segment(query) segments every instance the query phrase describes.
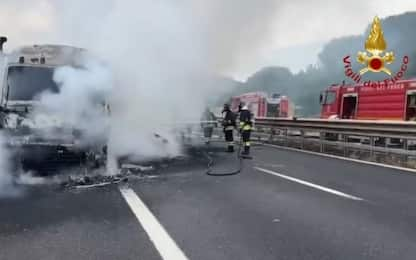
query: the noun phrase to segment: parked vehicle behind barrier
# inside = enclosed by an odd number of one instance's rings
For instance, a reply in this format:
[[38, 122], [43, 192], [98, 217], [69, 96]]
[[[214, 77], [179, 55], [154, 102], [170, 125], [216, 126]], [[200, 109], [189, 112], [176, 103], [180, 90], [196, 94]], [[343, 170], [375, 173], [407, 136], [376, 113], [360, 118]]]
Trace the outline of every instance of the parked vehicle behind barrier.
[[242, 103], [247, 104], [250, 110], [254, 115], [256, 117], [280, 117], [284, 118], [288, 117], [292, 117], [294, 113], [293, 105], [290, 99], [286, 96], [278, 94], [274, 94], [270, 96], [264, 92], [252, 92], [246, 93], [231, 98], [231, 109], [234, 111], [238, 110], [238, 106]]
[[391, 120], [412, 121], [416, 121], [416, 78], [409, 80], [402, 80], [387, 84], [381, 83], [377, 86], [351, 85], [332, 85], [320, 94], [321, 113], [321, 118], [357, 119], [368, 120]]

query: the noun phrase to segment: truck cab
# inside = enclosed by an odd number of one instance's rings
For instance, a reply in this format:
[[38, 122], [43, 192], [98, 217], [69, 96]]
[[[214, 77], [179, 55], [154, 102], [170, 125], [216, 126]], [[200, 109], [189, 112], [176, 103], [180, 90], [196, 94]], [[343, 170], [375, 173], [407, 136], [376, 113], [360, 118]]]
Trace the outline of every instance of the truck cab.
[[55, 69], [62, 66], [83, 67], [80, 63], [85, 50], [75, 47], [59, 45], [33, 45], [26, 46], [7, 54], [0, 49], [0, 85], [1, 89], [0, 96], [0, 126], [7, 139], [7, 147], [12, 151], [15, 170], [20, 169], [37, 172], [41, 175], [46, 175], [57, 168], [78, 165], [92, 158], [96, 166], [99, 158], [102, 162], [105, 158], [103, 149], [106, 144], [100, 144], [96, 147], [82, 146], [79, 141], [82, 133], [77, 127], [65, 124], [65, 118], [57, 118], [47, 113], [43, 114], [36, 110], [36, 116], [32, 113], [40, 104], [39, 95], [44, 92], [57, 93], [61, 90], [53, 78]]
[[321, 112], [321, 118], [357, 119], [358, 120], [382, 120], [405, 121], [416, 121], [416, 78], [385, 83], [376, 81], [374, 86], [369, 86], [364, 84], [348, 85], [334, 85], [329, 87], [320, 94]]
[[339, 98], [341, 91], [341, 87], [333, 85], [328, 88], [320, 93], [320, 97], [319, 99], [321, 107], [321, 118], [339, 118], [340, 110], [341, 104], [340, 106]]
[[272, 94], [270, 98], [269, 96], [266, 100], [266, 117], [279, 117], [281, 113], [280, 109], [280, 105], [282, 98], [281, 94], [275, 93], [276, 94]]
[[76, 64], [77, 56], [81, 56], [84, 50], [74, 47], [58, 45], [35, 45], [23, 47], [9, 54], [3, 54], [3, 63], [1, 69], [2, 80], [1, 83], [1, 92], [0, 107], [3, 109], [16, 108], [24, 106], [28, 108], [35, 102], [39, 94], [45, 91], [49, 91], [53, 93], [57, 93], [59, 88], [53, 79], [54, 68], [64, 66], [80, 66]]
[[244, 103], [249, 105], [250, 111], [257, 117], [288, 117], [293, 116], [293, 105], [288, 97], [277, 93], [269, 95], [265, 92], [251, 92], [236, 96], [231, 98], [231, 106], [232, 110], [236, 111], [240, 103]]

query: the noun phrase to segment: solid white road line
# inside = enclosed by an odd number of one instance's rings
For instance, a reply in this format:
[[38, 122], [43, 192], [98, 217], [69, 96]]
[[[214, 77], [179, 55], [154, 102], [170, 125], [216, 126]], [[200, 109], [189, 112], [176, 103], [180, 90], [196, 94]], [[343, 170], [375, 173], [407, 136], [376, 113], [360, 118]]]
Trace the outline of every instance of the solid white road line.
[[258, 167], [254, 167], [254, 169], [279, 177], [310, 187], [326, 192], [339, 196], [353, 200], [361, 201], [364, 199], [354, 196], [335, 190], [322, 186], [315, 184], [302, 180], [292, 177], [281, 174], [270, 170]]
[[177, 245], [167, 232], [147, 207], [144, 203], [132, 189], [128, 188], [120, 188], [120, 192], [124, 198], [141, 225], [147, 233], [150, 239], [161, 256], [165, 260], [171, 259], [174, 260], [186, 260], [188, 259], [183, 252]]
[[397, 170], [409, 172], [416, 173], [416, 169], [402, 167], [398, 166], [390, 165], [379, 163], [367, 161], [351, 158], [350, 158], [334, 155], [322, 153], [312, 151], [302, 150], [294, 148], [277, 145], [269, 144], [262, 144], [265, 146], [286, 150], [299, 152], [316, 155], [337, 159], [349, 161], [376, 166], [387, 168], [389, 168]]

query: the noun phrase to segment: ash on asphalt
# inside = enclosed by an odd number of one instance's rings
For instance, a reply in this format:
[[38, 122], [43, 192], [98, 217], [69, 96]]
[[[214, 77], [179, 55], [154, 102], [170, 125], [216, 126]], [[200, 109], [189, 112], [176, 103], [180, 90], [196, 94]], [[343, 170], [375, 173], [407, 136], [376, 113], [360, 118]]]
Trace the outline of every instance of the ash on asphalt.
[[186, 146], [184, 150], [184, 155], [170, 158], [164, 158], [148, 161], [125, 161], [121, 163], [121, 167], [115, 175], [108, 175], [104, 174], [107, 169], [100, 169], [88, 172], [84, 171], [78, 171], [64, 172], [57, 176], [45, 177], [45, 181], [38, 185], [48, 185], [55, 188], [67, 190], [76, 189], [102, 188], [108, 186], [121, 184], [134, 181], [138, 181], [156, 177], [167, 177], [178, 173], [185, 172], [189, 173], [196, 172], [200, 172], [207, 169], [209, 161], [208, 155], [215, 161], [216, 165], [221, 165], [231, 158], [236, 157], [235, 154], [226, 154], [222, 144], [210, 144], [212, 145], [190, 146]]

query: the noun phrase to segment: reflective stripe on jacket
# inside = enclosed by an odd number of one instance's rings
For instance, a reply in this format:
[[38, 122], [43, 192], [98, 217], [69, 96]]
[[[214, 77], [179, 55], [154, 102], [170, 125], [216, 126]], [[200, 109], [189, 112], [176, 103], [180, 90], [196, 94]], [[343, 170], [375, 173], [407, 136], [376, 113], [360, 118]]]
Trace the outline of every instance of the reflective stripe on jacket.
[[242, 110], [240, 113], [240, 129], [244, 131], [246, 131], [251, 130], [252, 126], [252, 118], [251, 114], [249, 110]]
[[252, 129], [251, 124], [249, 124], [245, 122], [240, 122], [240, 129], [244, 131], [248, 131]]

